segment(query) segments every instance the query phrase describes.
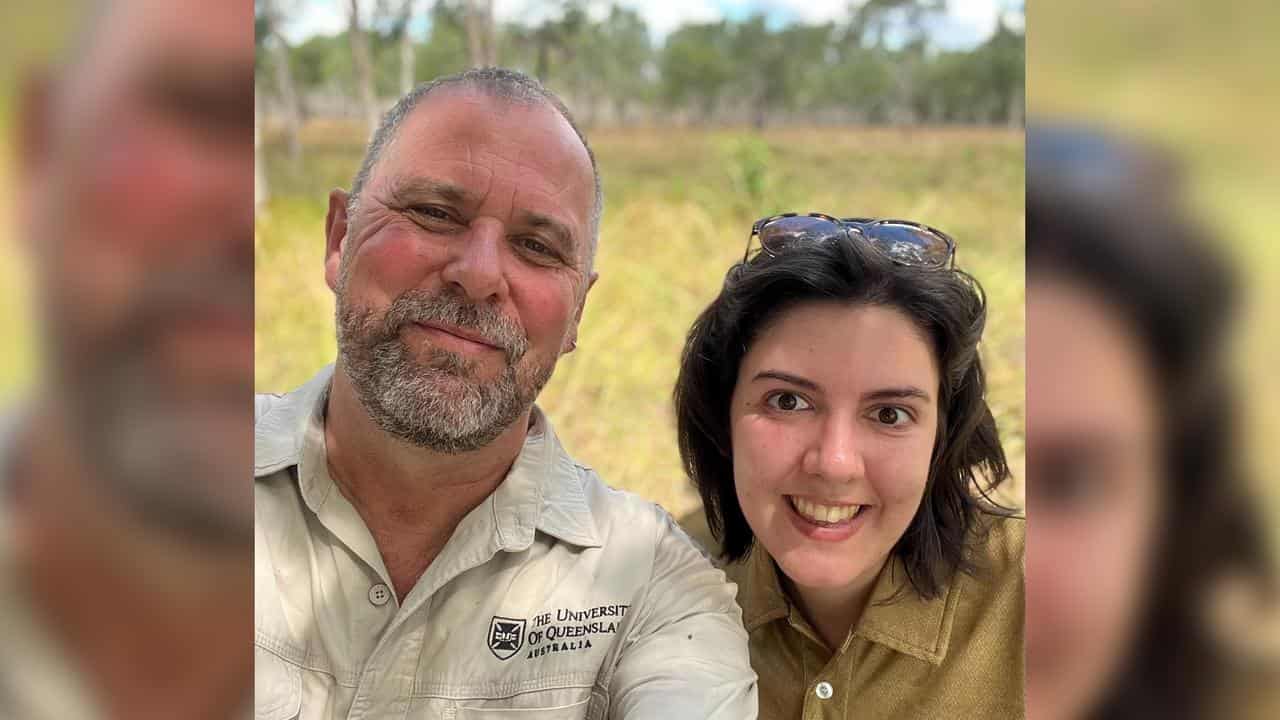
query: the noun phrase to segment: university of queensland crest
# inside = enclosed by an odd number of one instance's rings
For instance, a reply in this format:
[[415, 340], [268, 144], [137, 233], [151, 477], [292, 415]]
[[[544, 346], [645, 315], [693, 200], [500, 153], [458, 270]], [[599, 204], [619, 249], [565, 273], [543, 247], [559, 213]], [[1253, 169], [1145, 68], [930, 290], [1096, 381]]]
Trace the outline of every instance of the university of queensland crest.
[[525, 619], [516, 619], [494, 616], [491, 621], [488, 637], [488, 646], [492, 653], [500, 660], [505, 660], [510, 658], [520, 651], [524, 641], [526, 621]]

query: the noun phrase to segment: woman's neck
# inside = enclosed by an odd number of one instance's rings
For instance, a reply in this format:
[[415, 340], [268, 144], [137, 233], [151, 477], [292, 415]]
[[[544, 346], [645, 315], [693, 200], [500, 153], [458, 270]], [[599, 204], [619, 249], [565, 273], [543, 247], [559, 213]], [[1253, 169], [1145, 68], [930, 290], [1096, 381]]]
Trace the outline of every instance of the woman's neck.
[[805, 618], [813, 627], [821, 639], [832, 652], [838, 651], [851, 631], [859, 621], [869, 601], [879, 572], [879, 568], [874, 572], [866, 575], [845, 586], [816, 588], [799, 586], [783, 575], [784, 586], [789, 596], [796, 604]]

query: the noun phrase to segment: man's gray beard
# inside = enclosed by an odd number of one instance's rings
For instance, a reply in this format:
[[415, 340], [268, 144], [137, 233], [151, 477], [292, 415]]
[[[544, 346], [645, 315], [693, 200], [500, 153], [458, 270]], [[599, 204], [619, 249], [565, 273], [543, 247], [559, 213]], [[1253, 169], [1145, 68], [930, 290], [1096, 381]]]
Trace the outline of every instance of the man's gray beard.
[[[397, 298], [380, 319], [370, 309], [352, 307], [340, 291], [337, 304], [338, 346], [343, 366], [366, 412], [380, 429], [413, 445], [448, 454], [470, 452], [488, 445], [528, 410], [551, 375], [555, 361], [539, 365], [533, 357], [524, 368], [520, 363], [530, 347], [520, 327], [491, 307], [472, 304], [452, 293], [430, 294], [423, 291], [410, 291]], [[503, 349], [508, 363], [499, 377], [487, 383], [476, 378], [477, 363], [459, 354], [435, 347], [426, 363], [419, 362], [400, 337], [400, 330], [412, 322], [437, 321], [473, 330]]]
[[226, 386], [223, 399], [208, 398], [187, 402], [168, 397], [150, 372], [121, 367], [86, 396], [79, 412], [86, 455], [113, 495], [124, 501], [137, 520], [150, 527], [169, 530], [204, 545], [249, 547], [252, 536], [252, 493], [242, 492], [233, 479], [242, 475], [252, 456], [251, 412], [246, 401], [233, 408], [225, 399], [249, 397], [253, 386]]
[[197, 382], [179, 380], [151, 361], [152, 343], [159, 334], [219, 303], [232, 312], [251, 316], [252, 275], [211, 261], [196, 269], [159, 274], [125, 315], [129, 320], [94, 344], [74, 351], [64, 346], [61, 353], [79, 352], [83, 361], [64, 362], [61, 373], [76, 435], [86, 463], [102, 487], [144, 526], [173, 532], [192, 542], [235, 550], [251, 547], [253, 527], [252, 488], [239, 481], [253, 457], [252, 413], [247, 401], [253, 391], [252, 373], [225, 373]]

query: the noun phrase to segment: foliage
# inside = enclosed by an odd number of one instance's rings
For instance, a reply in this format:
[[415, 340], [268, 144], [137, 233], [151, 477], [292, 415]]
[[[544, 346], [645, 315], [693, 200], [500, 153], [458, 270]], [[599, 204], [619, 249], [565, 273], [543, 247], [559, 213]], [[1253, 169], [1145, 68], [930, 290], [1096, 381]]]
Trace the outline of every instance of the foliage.
[[[760, 14], [740, 21], [690, 24], [675, 29], [657, 46], [643, 18], [635, 11], [612, 3], [598, 14], [586, 0], [556, 0], [555, 11], [535, 26], [510, 22], [497, 29], [498, 63], [534, 74], [567, 99], [588, 126], [606, 112], [614, 124], [625, 124], [640, 118], [715, 123], [749, 123], [758, 128], [774, 123], [1020, 123], [1025, 37], [1002, 24], [987, 42], [969, 51], [936, 52], [929, 40], [928, 23], [944, 11], [942, 0], [873, 0], [853, 5], [845, 20], [817, 25], [796, 23], [779, 26]], [[464, 69], [468, 58], [464, 0], [439, 0], [430, 5], [427, 37], [415, 44], [414, 77], [423, 80]], [[337, 92], [356, 97], [349, 44], [343, 35], [312, 38], [291, 50], [291, 64], [301, 92]], [[407, 29], [403, 17], [388, 9], [368, 27], [378, 96], [388, 99], [398, 94], [399, 58], [396, 41]]]

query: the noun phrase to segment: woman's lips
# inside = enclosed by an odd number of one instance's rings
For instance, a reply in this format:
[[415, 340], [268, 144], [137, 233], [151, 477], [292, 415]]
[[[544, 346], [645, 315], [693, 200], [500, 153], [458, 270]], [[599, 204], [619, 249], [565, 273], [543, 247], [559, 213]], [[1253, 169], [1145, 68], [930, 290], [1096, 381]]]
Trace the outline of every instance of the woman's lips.
[[786, 502], [789, 512], [787, 513], [796, 529], [804, 535], [814, 540], [833, 541], [844, 540], [856, 533], [864, 523], [870, 506], [859, 504], [830, 504], [798, 496], [787, 495]]

